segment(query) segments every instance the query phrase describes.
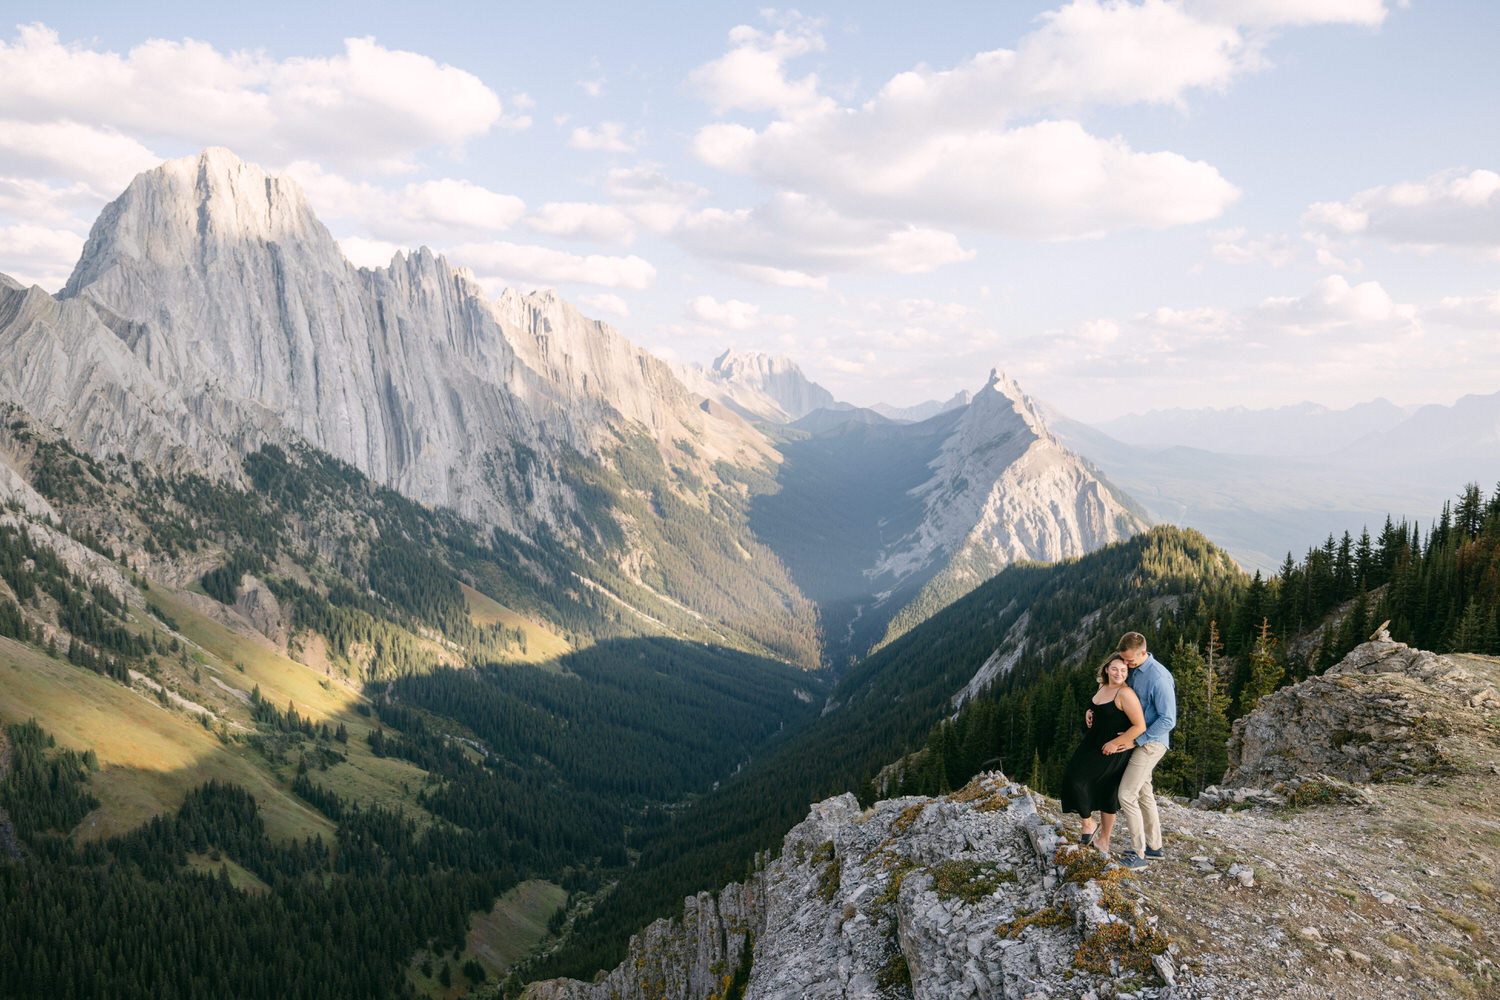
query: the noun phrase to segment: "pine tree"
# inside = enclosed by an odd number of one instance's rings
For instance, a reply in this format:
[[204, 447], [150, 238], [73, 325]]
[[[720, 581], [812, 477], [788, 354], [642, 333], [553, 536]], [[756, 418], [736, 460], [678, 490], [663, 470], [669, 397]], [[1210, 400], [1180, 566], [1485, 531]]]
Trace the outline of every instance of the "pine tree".
[[1261, 697], [1275, 690], [1284, 673], [1284, 669], [1274, 656], [1275, 638], [1271, 633], [1268, 620], [1263, 619], [1254, 647], [1250, 654], [1249, 679], [1240, 696], [1240, 714], [1246, 714], [1254, 709]]
[[1039, 794], [1046, 794], [1045, 784], [1039, 751], [1034, 751], [1030, 772], [1025, 783], [1035, 792]]

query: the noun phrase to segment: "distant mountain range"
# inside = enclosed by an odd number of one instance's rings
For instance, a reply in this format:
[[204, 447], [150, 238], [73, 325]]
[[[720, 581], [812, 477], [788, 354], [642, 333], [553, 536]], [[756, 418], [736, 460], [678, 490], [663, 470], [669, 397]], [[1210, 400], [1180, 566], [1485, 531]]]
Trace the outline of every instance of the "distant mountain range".
[[1414, 413], [1416, 407], [1399, 407], [1382, 398], [1338, 411], [1310, 402], [1270, 409], [1251, 410], [1241, 406], [1223, 409], [1167, 409], [1127, 415], [1093, 425], [1097, 429], [1126, 444], [1150, 448], [1178, 446], [1223, 453], [1283, 457], [1306, 457], [1326, 454], [1347, 447], [1363, 437], [1392, 429]]
[[[1048, 423], [1067, 446], [1095, 463], [1160, 521], [1193, 526], [1227, 550], [1249, 570], [1275, 571], [1290, 550], [1296, 558], [1331, 534], [1358, 533], [1362, 525], [1377, 533], [1387, 513], [1429, 523], [1465, 484], [1476, 481], [1488, 491], [1500, 478], [1500, 394], [1465, 397], [1453, 405], [1401, 409], [1381, 400], [1335, 412], [1310, 404], [1273, 410], [1169, 411], [1158, 432], [1150, 430], [1150, 415], [1126, 417], [1093, 428], [1049, 410]], [[1128, 443], [1105, 432], [1106, 427], [1123, 428], [1141, 440], [1156, 439], [1157, 444]], [[1236, 442], [1239, 450], [1190, 446], [1182, 441]], [[1296, 413], [1307, 415], [1307, 434], [1297, 432]], [[1209, 435], [1209, 427], [1224, 431], [1222, 436]]]

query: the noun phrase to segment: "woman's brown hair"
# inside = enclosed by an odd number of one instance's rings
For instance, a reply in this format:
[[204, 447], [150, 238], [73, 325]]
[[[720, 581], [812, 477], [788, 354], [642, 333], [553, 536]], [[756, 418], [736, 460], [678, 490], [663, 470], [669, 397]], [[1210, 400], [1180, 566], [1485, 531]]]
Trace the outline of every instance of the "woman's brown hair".
[[1111, 663], [1117, 660], [1125, 662], [1119, 651], [1111, 654], [1101, 663], [1096, 673], [1096, 679], [1100, 686], [1104, 686], [1108, 681], [1108, 668]]

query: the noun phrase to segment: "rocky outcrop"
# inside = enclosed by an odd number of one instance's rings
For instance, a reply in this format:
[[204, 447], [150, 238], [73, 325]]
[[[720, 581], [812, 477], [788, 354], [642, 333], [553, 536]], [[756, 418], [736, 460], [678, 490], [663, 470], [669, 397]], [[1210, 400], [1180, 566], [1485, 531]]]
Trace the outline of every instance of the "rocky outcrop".
[[[850, 794], [820, 802], [784, 839], [781, 855], [745, 883], [686, 899], [682, 918], [658, 921], [632, 940], [626, 961], [594, 983], [560, 979], [531, 985], [528, 996], [542, 1000], [717, 1000], [733, 993], [749, 998], [997, 997], [1057, 995], [1081, 995], [1093, 981], [1108, 982], [1123, 963], [1134, 962], [1152, 975], [1152, 953], [1168, 946], [1118, 890], [1101, 888], [1108, 862], [1065, 845], [1058, 829], [1039, 815], [1029, 790], [994, 773], [978, 776], [965, 790], [940, 799], [906, 798], [884, 801], [863, 812]], [[1157, 955], [1170, 976], [1171, 959]]]
[[1453, 773], [1455, 752], [1474, 734], [1485, 732], [1482, 712], [1494, 713], [1500, 705], [1496, 691], [1453, 657], [1439, 655], [1395, 642], [1383, 631], [1375, 639], [1360, 646], [1323, 674], [1264, 696], [1255, 710], [1235, 722], [1229, 746], [1229, 766], [1223, 785], [1267, 788], [1309, 775], [1322, 774], [1353, 783], [1379, 782]]

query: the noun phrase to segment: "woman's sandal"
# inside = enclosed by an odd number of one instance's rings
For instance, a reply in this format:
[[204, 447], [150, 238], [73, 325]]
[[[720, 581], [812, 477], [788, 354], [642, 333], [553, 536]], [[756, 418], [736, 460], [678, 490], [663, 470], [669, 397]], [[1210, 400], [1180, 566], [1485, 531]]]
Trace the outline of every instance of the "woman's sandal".
[[1079, 842], [1081, 846], [1089, 846], [1093, 840], [1096, 831], [1094, 832], [1080, 833]]

